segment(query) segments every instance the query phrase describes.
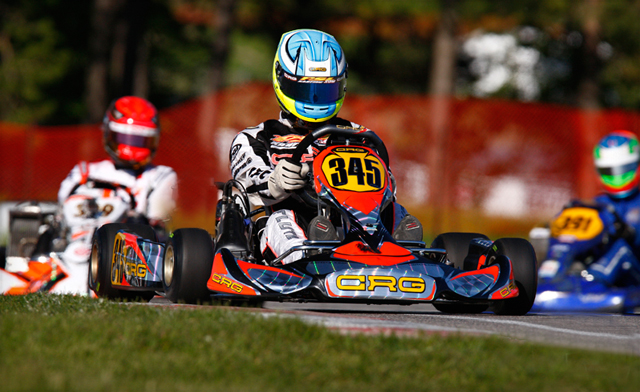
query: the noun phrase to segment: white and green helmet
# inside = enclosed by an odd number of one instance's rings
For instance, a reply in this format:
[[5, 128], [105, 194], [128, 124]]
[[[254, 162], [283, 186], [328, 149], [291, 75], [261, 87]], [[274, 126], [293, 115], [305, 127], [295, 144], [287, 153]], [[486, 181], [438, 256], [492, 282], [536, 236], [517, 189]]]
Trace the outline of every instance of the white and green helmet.
[[316, 123], [323, 122], [337, 115], [342, 106], [346, 92], [347, 64], [343, 50], [334, 37], [321, 31], [309, 29], [300, 29], [283, 34], [276, 52], [273, 68], [273, 84], [278, 102], [282, 110], [304, 121]]
[[637, 137], [632, 133], [628, 131], [614, 131], [601, 139], [594, 149], [594, 155], [595, 165], [605, 189], [608, 194], [614, 197], [621, 198], [625, 197], [632, 193], [637, 189], [639, 177], [638, 176], [638, 168], [640, 161], [640, 148]]

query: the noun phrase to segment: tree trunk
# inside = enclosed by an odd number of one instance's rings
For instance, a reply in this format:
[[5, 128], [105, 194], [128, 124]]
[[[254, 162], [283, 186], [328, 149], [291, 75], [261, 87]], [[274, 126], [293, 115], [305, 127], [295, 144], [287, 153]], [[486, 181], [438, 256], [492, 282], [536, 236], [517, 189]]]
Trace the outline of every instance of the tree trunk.
[[218, 5], [215, 24], [217, 31], [216, 37], [211, 46], [211, 58], [207, 85], [199, 118], [198, 132], [203, 146], [212, 152], [215, 151], [215, 147], [213, 135], [215, 131], [215, 123], [217, 112], [217, 92], [223, 84], [224, 73], [224, 69], [229, 53], [231, 31], [233, 24], [233, 16], [236, 5], [236, 0], [219, 0]]
[[144, 36], [149, 8], [149, 0], [129, 0], [127, 6], [125, 16], [127, 27], [126, 43], [121, 90], [118, 96], [127, 95], [134, 95], [141, 96], [146, 98], [147, 92], [145, 88], [146, 82], [140, 79], [146, 79], [146, 51], [144, 47]]
[[436, 31], [434, 43], [432, 68], [430, 78], [430, 91], [431, 99], [430, 116], [432, 136], [427, 161], [429, 172], [429, 202], [434, 211], [431, 221], [431, 232], [435, 234], [442, 231], [447, 210], [450, 206], [451, 182], [446, 179], [450, 177], [447, 171], [446, 152], [448, 136], [450, 132], [451, 100], [453, 90], [455, 63], [457, 48], [455, 33], [456, 33], [456, 19], [453, 7], [455, 0], [442, 0], [442, 11], [439, 25]]
[[92, 16], [91, 36], [89, 45], [90, 57], [88, 69], [86, 77], [86, 88], [85, 101], [88, 113], [87, 116], [87, 121], [94, 123], [100, 121], [108, 104], [109, 95], [108, 88], [110, 57], [112, 36], [117, 14], [124, 0], [95, 0]]
[[581, 128], [579, 138], [580, 151], [577, 177], [578, 183], [577, 196], [581, 198], [593, 197], [598, 192], [598, 181], [595, 174], [592, 151], [599, 138], [598, 125], [600, 118], [598, 73], [599, 75], [599, 59], [597, 53], [597, 47], [600, 40], [600, 15], [601, 5], [600, 0], [584, 0], [582, 5], [584, 13], [582, 18], [584, 42], [583, 40], [581, 79], [578, 86], [577, 103], [581, 110]]

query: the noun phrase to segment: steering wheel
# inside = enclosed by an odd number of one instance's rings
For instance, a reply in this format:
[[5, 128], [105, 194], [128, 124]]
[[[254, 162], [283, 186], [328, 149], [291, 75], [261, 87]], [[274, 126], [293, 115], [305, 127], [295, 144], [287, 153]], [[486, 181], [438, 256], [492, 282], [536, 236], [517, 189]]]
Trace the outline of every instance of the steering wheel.
[[78, 188], [82, 185], [88, 182], [93, 182], [93, 187], [100, 189], [107, 189], [112, 190], [116, 193], [118, 189], [124, 190], [127, 194], [129, 198], [130, 211], [135, 211], [136, 205], [136, 201], [134, 196], [131, 192], [131, 190], [126, 187], [122, 185], [93, 179], [91, 178], [87, 178], [89, 179], [81, 184], [76, 184], [68, 195], [73, 195]]
[[[345, 126], [329, 125], [325, 125], [315, 130], [304, 137], [293, 152], [291, 158], [284, 158], [289, 162], [298, 165], [301, 163], [302, 156], [310, 145], [318, 139], [329, 134], [333, 136], [341, 136], [347, 138], [347, 144], [350, 139], [364, 139], [370, 142], [388, 168], [389, 164], [388, 152], [382, 140], [373, 132], [367, 129], [357, 129]], [[316, 206], [318, 202], [317, 196], [312, 196], [313, 187], [306, 186], [295, 192], [308, 206]]]

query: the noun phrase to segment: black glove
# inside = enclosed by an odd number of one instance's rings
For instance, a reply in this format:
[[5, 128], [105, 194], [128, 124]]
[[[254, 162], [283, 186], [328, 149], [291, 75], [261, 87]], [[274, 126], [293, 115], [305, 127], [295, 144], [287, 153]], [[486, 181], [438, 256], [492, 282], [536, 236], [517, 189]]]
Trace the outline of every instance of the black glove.
[[615, 209], [611, 204], [606, 206], [607, 211], [614, 215], [615, 219], [614, 226], [616, 233], [616, 238], [621, 238], [625, 240], [630, 244], [634, 244], [636, 236], [636, 231], [634, 227], [630, 225], [621, 218]]

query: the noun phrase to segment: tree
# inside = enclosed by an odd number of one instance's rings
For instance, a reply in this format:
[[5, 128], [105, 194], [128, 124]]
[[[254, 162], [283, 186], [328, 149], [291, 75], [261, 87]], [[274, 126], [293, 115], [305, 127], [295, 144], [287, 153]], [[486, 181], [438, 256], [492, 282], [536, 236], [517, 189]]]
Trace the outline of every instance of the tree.
[[88, 113], [88, 121], [93, 122], [99, 122], [104, 114], [104, 110], [108, 104], [108, 84], [110, 63], [110, 56], [117, 15], [121, 8], [124, 4], [124, 0], [95, 0], [91, 20], [91, 32], [89, 44], [89, 54], [90, 58], [87, 75], [86, 86], [86, 105]]
[[444, 174], [446, 165], [444, 153], [448, 138], [449, 122], [451, 115], [451, 106], [450, 101], [452, 97], [454, 88], [454, 74], [457, 50], [456, 29], [456, 15], [454, 9], [454, 0], [440, 0], [443, 6], [438, 26], [435, 33], [433, 51], [434, 51], [429, 90], [432, 100], [429, 117], [431, 122], [432, 140], [429, 146], [430, 190], [431, 202], [434, 207], [435, 214], [432, 220], [432, 232], [440, 232], [443, 216], [443, 208], [447, 203], [449, 196], [444, 192], [436, 192], [435, 189], [450, 189], [445, 185], [447, 178]]
[[72, 96], [78, 92], [76, 81], [68, 76], [81, 70], [82, 59], [74, 50], [81, 44], [76, 31], [84, 26], [81, 19], [74, 24], [69, 22], [86, 9], [82, 3], [67, 12], [60, 12], [52, 2], [41, 2], [37, 0], [5, 0], [0, 5], [0, 93], [0, 120], [24, 123], [38, 123], [55, 122], [54, 118], [67, 119], [76, 111], [77, 101]]

